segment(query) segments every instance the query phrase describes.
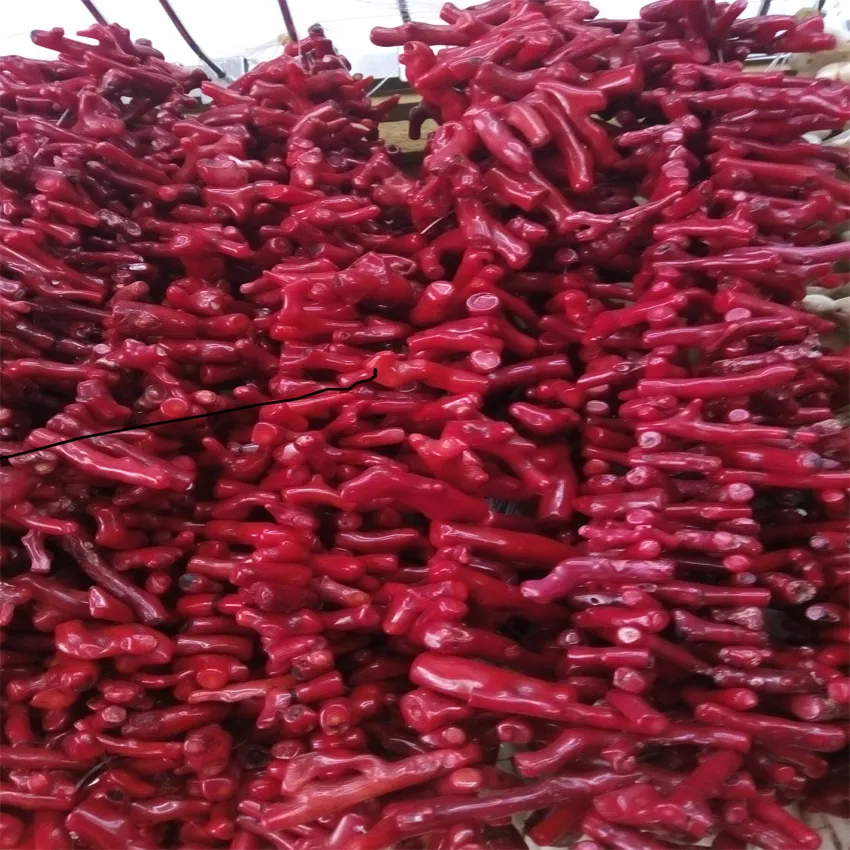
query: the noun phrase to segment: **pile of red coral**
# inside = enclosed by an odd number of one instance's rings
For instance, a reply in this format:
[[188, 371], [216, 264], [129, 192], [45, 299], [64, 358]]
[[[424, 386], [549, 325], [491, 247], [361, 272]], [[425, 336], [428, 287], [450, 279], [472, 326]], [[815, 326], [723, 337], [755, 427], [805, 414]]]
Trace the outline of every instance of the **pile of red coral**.
[[[746, 1], [659, 0], [633, 21], [601, 20], [584, 0], [495, 0], [467, 10], [444, 6], [445, 27], [412, 23], [372, 34], [376, 44], [402, 46], [409, 78], [422, 97], [411, 128], [436, 120], [420, 174], [406, 174], [378, 139], [378, 124], [394, 102], [369, 103], [371, 81], [351, 72], [320, 29], [225, 89], [201, 80], [117, 26], [92, 26], [78, 42], [53, 29], [33, 40], [60, 53], [57, 61], [0, 58], [2, 399], [0, 437], [2, 499], [0, 845], [4, 848], [311, 850], [508, 850], [536, 843], [594, 850], [665, 850], [709, 839], [716, 850], [816, 850], [820, 835], [786, 808], [847, 817], [850, 602], [850, 446], [838, 412], [849, 404], [850, 350], [827, 351], [819, 340], [830, 324], [798, 308], [808, 284], [843, 286], [847, 251], [834, 234], [850, 210], [843, 155], [803, 134], [841, 129], [850, 118], [850, 86], [742, 69], [746, 55], [829, 48], [820, 17], [738, 19]], [[302, 395], [288, 404], [221, 412]], [[213, 102], [199, 110], [196, 87]]]

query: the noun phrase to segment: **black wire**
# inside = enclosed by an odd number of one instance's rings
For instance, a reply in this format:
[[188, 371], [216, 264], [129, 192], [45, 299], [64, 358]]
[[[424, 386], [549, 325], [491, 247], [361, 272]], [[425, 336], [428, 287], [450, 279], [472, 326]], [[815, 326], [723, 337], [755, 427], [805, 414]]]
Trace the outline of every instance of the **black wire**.
[[140, 423], [120, 428], [70, 438], [34, 448], [0, 456], [0, 462], [22, 456], [91, 438], [112, 435], [140, 428], [144, 429], [171, 424], [202, 419], [228, 413], [276, 405], [306, 399], [330, 392], [349, 392], [358, 386], [375, 380], [379, 371], [375, 368], [371, 377], [356, 381], [348, 387], [326, 387], [293, 398], [274, 400], [243, 405], [205, 413], [147, 423]]
[[278, 0], [278, 4], [282, 14], [289, 39], [294, 43], [298, 41], [297, 33], [287, 0]]
[[82, 3], [87, 10], [95, 19], [100, 25], [107, 25], [107, 21], [100, 11], [99, 11], [91, 0], [81, 0]]
[[175, 27], [188, 45], [200, 60], [213, 70], [221, 80], [227, 77], [226, 73], [207, 56], [188, 32], [180, 19], [175, 12], [168, 0], [159, 0], [160, 4]]

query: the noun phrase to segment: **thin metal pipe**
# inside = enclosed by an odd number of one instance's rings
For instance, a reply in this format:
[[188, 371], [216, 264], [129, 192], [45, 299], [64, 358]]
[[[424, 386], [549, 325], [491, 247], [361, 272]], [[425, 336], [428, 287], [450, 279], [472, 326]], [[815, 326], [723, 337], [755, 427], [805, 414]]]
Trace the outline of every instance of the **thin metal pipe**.
[[160, 4], [173, 24], [180, 34], [186, 43], [199, 59], [214, 71], [219, 78], [223, 79], [227, 77], [226, 73], [207, 56], [188, 32], [168, 0], [159, 0]]
[[758, 16], [762, 16], [766, 15], [769, 9], [772, 0], [762, 0], [758, 14]]
[[402, 19], [403, 23], [409, 23], [411, 20], [411, 18], [408, 6], [407, 0], [397, 0], [397, 5], [401, 19]]
[[99, 11], [91, 0], [81, 0], [82, 3], [87, 10], [95, 19], [100, 25], [106, 25], [109, 23], [104, 16]]
[[283, 17], [287, 33], [292, 43], [296, 43], [298, 40], [297, 32], [295, 28], [294, 21], [289, 8], [287, 0], [278, 0], [278, 4]]

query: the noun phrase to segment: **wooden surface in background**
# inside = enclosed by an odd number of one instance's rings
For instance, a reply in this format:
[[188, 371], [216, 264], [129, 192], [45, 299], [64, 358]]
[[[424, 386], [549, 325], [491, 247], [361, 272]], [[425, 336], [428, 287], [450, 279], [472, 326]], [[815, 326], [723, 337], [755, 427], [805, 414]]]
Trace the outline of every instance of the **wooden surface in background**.
[[[420, 100], [419, 95], [414, 92], [405, 92], [400, 95], [401, 99], [399, 103], [388, 115], [388, 120], [380, 125], [380, 136], [387, 144], [397, 146], [403, 153], [399, 161], [404, 165], [408, 160], [412, 164], [418, 162], [425, 145], [427, 135], [437, 127], [431, 120], [424, 125], [421, 140], [411, 140], [408, 136], [408, 116], [410, 111]], [[386, 98], [376, 96], [375, 100], [379, 102]]]

